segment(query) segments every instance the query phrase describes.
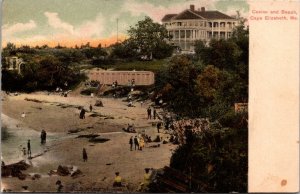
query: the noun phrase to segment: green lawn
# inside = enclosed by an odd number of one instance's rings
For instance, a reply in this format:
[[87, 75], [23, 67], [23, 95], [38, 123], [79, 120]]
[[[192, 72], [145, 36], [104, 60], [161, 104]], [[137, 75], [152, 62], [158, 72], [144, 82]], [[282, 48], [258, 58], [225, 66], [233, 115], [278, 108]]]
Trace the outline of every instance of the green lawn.
[[117, 62], [116, 64], [112, 65], [106, 65], [105, 67], [109, 68], [113, 68], [115, 70], [130, 70], [143, 71], [141, 70], [148, 71], [157, 72], [161, 70], [163, 68], [165, 68], [168, 62], [168, 60], [164, 59], [160, 60], [146, 61], [141, 61], [123, 62]]

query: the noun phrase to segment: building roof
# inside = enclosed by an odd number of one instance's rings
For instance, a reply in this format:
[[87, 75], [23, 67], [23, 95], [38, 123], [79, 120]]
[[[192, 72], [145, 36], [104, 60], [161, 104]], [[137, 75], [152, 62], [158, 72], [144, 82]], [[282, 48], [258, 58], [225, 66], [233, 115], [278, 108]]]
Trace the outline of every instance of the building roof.
[[187, 19], [198, 19], [202, 17], [200, 17], [191, 11], [190, 10], [186, 10], [182, 12], [181, 13], [176, 15], [177, 16], [173, 16], [172, 19], [182, 20]]
[[169, 14], [165, 15], [162, 19], [162, 21], [168, 21], [173, 17], [177, 15], [178, 14]]
[[234, 19], [234, 18], [227, 15], [218, 11], [198, 11], [194, 10], [194, 11], [188, 9], [178, 14], [168, 14], [163, 17], [162, 20], [164, 22], [170, 21], [172, 19], [184, 20], [185, 19], [203, 19], [201, 18], [210, 19]]
[[195, 14], [196, 12], [196, 14], [201, 16], [207, 19], [235, 19], [225, 14], [218, 11], [194, 11]]

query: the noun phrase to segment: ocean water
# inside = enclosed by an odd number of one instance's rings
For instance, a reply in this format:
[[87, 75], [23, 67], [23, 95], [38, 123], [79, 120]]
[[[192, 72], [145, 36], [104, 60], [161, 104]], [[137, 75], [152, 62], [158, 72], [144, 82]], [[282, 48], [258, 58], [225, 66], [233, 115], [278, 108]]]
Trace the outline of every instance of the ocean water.
[[18, 161], [27, 159], [28, 156], [23, 154], [23, 147], [27, 150], [27, 141], [30, 139], [32, 156], [42, 153], [50, 146], [53, 142], [59, 139], [59, 135], [51, 134], [47, 133], [47, 139], [46, 144], [41, 145], [40, 138], [40, 132], [26, 128], [10, 128], [6, 127], [5, 129], [1, 129], [6, 131], [5, 134], [5, 138], [2, 138], [1, 143], [1, 152], [2, 160], [7, 164], [13, 163]]
[[1, 157], [5, 164], [9, 164], [21, 161], [21, 160], [25, 160], [29, 157], [23, 154], [23, 148], [25, 148], [27, 154], [27, 141], [30, 140], [31, 146], [31, 156], [33, 157], [36, 155], [44, 153], [44, 151], [56, 141], [62, 139], [70, 137], [65, 135], [54, 133], [50, 133], [45, 129], [47, 133], [47, 139], [46, 144], [41, 144], [40, 139], [40, 132], [34, 130], [29, 128], [23, 127], [18, 127], [21, 123], [17, 120], [9, 117], [1, 113]]

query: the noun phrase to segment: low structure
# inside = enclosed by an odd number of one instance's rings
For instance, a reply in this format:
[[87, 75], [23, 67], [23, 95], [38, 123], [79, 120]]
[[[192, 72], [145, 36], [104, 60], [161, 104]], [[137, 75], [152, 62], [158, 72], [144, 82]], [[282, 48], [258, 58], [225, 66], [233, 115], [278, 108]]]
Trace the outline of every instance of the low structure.
[[248, 103], [235, 103], [234, 105], [235, 113], [247, 112], [248, 110]]
[[5, 60], [6, 66], [2, 66], [5, 68], [9, 70], [17, 70], [19, 74], [21, 73], [22, 69], [22, 65], [24, 65], [25, 64], [22, 59], [23, 58], [18, 58], [17, 56], [14, 56], [10, 57], [5, 57]]
[[101, 83], [99, 84], [111, 85], [114, 83], [113, 82], [117, 81], [118, 85], [131, 85], [133, 79], [135, 85], [150, 85], [154, 84], [154, 73], [150, 71], [114, 71], [96, 70], [92, 70], [88, 72], [88, 77], [90, 81], [95, 80], [93, 81], [98, 81]]

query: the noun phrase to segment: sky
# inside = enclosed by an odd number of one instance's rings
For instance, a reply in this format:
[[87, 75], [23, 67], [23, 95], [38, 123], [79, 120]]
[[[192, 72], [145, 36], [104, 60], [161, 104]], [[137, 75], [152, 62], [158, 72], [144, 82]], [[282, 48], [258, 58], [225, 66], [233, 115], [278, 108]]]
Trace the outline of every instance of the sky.
[[100, 42], [103, 46], [112, 44], [117, 41], [117, 25], [118, 27], [118, 40], [124, 40], [127, 36], [127, 30], [141, 20], [146, 16], [150, 17], [156, 22], [160, 23], [163, 16], [170, 13], [179, 13], [189, 8], [190, 3], [194, 5], [196, 9], [204, 7], [208, 10], [217, 10], [229, 15], [235, 15], [238, 10], [242, 16], [247, 17], [249, 9], [247, 0], [157, 0], [2, 0], [2, 45], [5, 46], [8, 42], [12, 42], [18, 46], [23, 45], [28, 45], [32, 46], [45, 44], [52, 46], [60, 45], [71, 47], [89, 42], [93, 46], [97, 46]]

